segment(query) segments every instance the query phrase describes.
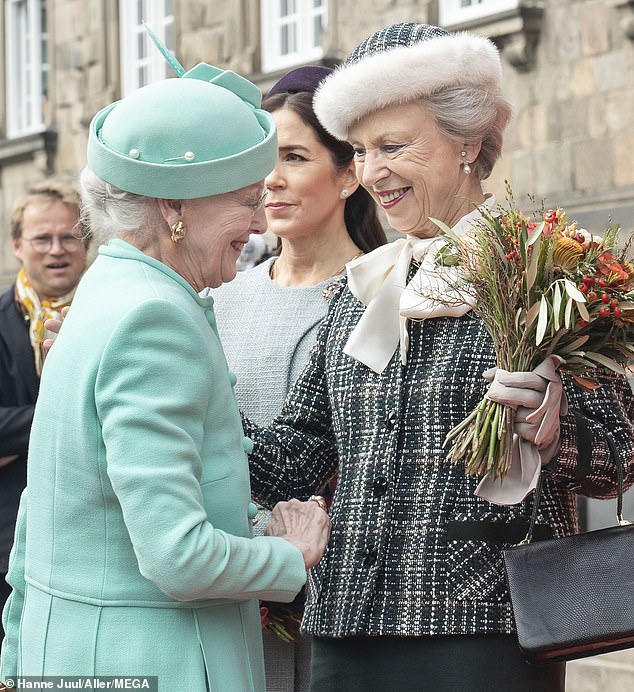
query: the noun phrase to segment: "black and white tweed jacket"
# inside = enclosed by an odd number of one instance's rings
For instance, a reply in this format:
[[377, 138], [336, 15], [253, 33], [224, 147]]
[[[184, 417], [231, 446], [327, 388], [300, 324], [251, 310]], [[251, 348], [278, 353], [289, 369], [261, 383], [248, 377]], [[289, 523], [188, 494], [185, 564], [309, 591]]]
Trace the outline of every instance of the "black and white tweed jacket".
[[[336, 471], [340, 474], [331, 513], [332, 534], [326, 555], [311, 573], [303, 629], [318, 636], [337, 637], [352, 635], [420, 635], [512, 632], [514, 627], [500, 549], [523, 538], [532, 507], [531, 499], [512, 507], [495, 506], [473, 495], [479, 479], [465, 476], [463, 466], [447, 463], [443, 443], [446, 433], [472, 410], [486, 391], [482, 372], [495, 364], [492, 342], [481, 321], [470, 313], [460, 318], [439, 318], [410, 323], [410, 346], [407, 365], [402, 367], [398, 352], [380, 375], [343, 353], [343, 347], [365, 308], [344, 286], [334, 298], [307, 368], [290, 393], [282, 413], [267, 429], [259, 430], [245, 420], [245, 430], [255, 443], [251, 459], [253, 495], [267, 506], [291, 497], [308, 498]], [[589, 393], [564, 380], [570, 406], [580, 415], [562, 417], [561, 452], [545, 484], [540, 519], [544, 531], [562, 535], [576, 531], [575, 491], [601, 498], [615, 495], [616, 466], [605, 437], [610, 431], [625, 468], [626, 487], [634, 482], [634, 401], [625, 377], [602, 378], [603, 386]], [[578, 434], [590, 448], [586, 465], [577, 449]]]

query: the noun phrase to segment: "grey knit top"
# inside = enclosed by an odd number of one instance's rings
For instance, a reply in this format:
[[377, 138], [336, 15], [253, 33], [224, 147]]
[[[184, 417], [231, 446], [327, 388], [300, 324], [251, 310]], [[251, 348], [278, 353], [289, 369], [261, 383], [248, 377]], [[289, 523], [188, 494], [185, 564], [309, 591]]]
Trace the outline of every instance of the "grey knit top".
[[240, 409], [250, 420], [259, 425], [266, 425], [280, 412], [288, 391], [307, 363], [310, 351], [315, 343], [318, 326], [328, 311], [328, 287], [336, 279], [329, 279], [314, 286], [297, 288], [279, 286], [270, 279], [269, 271], [274, 257], [253, 268], [238, 273], [235, 279], [211, 291], [219, 332], [229, 367], [238, 376], [235, 390]]

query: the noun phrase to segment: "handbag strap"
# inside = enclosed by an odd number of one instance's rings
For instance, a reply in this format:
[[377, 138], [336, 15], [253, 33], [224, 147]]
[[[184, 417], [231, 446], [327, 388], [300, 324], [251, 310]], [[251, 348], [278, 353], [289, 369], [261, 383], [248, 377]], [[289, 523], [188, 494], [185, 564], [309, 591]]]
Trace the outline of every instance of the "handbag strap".
[[529, 525], [526, 536], [517, 545], [524, 545], [529, 544], [532, 540], [538, 514], [539, 505], [541, 498], [543, 486], [543, 480], [546, 472], [542, 471], [539, 475], [533, 498], [533, 509]]
[[[623, 467], [622, 462], [618, 454], [614, 440], [609, 432], [605, 430], [605, 438], [611, 453], [616, 463], [617, 479], [617, 508], [616, 517], [618, 525], [622, 526], [631, 525], [633, 522], [624, 519], [622, 514], [623, 510]], [[542, 496], [544, 478], [551, 470], [542, 470], [538, 478], [538, 481], [534, 492], [533, 503], [533, 508], [527, 533], [525, 537], [518, 545], [524, 545], [528, 544], [532, 541], [538, 515], [539, 506]], [[578, 463], [585, 468], [590, 468], [590, 445], [584, 445], [579, 452], [579, 458]], [[573, 411], [574, 415], [578, 423], [582, 422], [578, 419], [586, 420], [580, 413]], [[584, 424], [583, 429], [588, 430]]]
[[606, 432], [606, 438], [612, 454], [616, 460], [617, 470], [617, 482], [618, 486], [617, 507], [617, 513], [616, 515], [617, 523], [622, 526], [630, 525], [633, 523], [623, 518], [623, 466], [620, 457], [618, 456], [616, 446], [611, 434]]

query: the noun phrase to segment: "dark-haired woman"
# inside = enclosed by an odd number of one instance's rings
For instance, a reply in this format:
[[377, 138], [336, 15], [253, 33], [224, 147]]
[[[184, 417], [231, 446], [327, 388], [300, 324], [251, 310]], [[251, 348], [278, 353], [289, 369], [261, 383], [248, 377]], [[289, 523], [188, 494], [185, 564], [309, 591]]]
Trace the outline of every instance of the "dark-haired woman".
[[[228, 356], [229, 365], [238, 378], [235, 390], [242, 412], [260, 425], [268, 424], [279, 411], [289, 389], [304, 368], [316, 339], [317, 327], [326, 314], [330, 293], [344, 274], [346, 262], [384, 244], [386, 240], [372, 197], [357, 183], [352, 147], [327, 133], [316, 118], [311, 104], [317, 84], [332, 71], [321, 66], [308, 66], [289, 71], [269, 92], [261, 107], [271, 113], [277, 124], [279, 152], [277, 165], [265, 180], [267, 195], [265, 205], [268, 227], [278, 238], [278, 255], [238, 275], [235, 280], [213, 291], [219, 331]], [[271, 692], [298, 692], [309, 689], [310, 640], [304, 636], [291, 645], [264, 629], [264, 640], [267, 688]], [[260, 512], [256, 532], [266, 523], [266, 514]]]

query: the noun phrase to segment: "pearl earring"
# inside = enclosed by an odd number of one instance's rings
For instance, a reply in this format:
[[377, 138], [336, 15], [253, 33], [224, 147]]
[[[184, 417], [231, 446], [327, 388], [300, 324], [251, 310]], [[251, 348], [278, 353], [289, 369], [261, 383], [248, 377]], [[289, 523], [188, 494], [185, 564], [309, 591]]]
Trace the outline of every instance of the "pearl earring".
[[463, 164], [463, 171], [466, 175], [470, 174], [472, 170], [470, 165], [469, 164], [465, 159], [466, 155], [466, 151], [461, 151], [461, 155], [463, 159], [462, 166]]
[[341, 197], [343, 198], [347, 198], [349, 194], [349, 192], [347, 188], [344, 188], [341, 193]]

